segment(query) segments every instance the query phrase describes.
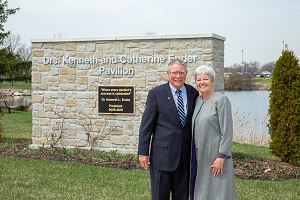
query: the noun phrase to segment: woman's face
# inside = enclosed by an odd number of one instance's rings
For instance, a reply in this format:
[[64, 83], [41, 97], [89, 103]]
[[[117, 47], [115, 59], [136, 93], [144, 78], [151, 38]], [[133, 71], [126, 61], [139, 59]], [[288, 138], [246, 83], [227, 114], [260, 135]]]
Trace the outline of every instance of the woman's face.
[[213, 90], [214, 80], [211, 80], [209, 76], [207, 74], [203, 73], [197, 75], [195, 80], [198, 91], [202, 93], [202, 94], [204, 93], [208, 93], [212, 91]]

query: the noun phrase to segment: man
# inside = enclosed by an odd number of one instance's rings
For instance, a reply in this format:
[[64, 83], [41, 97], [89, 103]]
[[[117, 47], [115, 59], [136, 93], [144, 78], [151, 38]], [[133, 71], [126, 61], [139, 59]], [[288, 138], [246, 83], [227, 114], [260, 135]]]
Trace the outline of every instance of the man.
[[[169, 79], [167, 83], [154, 88], [150, 90], [147, 99], [146, 107], [143, 115], [140, 127], [138, 151], [139, 159], [140, 163], [144, 169], [148, 169], [150, 163], [151, 192], [153, 200], [169, 200], [171, 191], [173, 200], [184, 200], [189, 198], [189, 184], [191, 149], [191, 120], [196, 98], [198, 97], [199, 93], [195, 88], [185, 83], [187, 74], [187, 66], [182, 60], [176, 59], [169, 62], [169, 69], [167, 72]], [[181, 90], [178, 95], [177, 90]], [[149, 148], [150, 149], [150, 156], [149, 157]]]

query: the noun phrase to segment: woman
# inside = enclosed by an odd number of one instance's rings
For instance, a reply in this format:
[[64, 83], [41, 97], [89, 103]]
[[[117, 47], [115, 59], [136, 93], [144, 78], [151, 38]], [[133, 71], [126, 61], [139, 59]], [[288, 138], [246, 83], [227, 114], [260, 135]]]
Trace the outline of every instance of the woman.
[[207, 66], [200, 66], [195, 71], [195, 79], [197, 88], [201, 94], [197, 99], [192, 121], [193, 130], [194, 160], [193, 164], [194, 168], [193, 180], [193, 199], [198, 200], [232, 200], [236, 199], [236, 193], [234, 177], [233, 162], [231, 158], [232, 154], [230, 148], [232, 140], [233, 128], [231, 105], [228, 98], [224, 95], [213, 90], [215, 75], [213, 69]]

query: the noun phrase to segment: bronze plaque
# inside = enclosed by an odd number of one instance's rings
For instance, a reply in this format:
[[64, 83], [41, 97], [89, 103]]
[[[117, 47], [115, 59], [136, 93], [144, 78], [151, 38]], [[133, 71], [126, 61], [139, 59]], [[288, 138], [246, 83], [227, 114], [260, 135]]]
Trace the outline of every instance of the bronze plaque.
[[134, 86], [98, 86], [98, 113], [101, 114], [134, 114], [135, 112], [135, 90]]

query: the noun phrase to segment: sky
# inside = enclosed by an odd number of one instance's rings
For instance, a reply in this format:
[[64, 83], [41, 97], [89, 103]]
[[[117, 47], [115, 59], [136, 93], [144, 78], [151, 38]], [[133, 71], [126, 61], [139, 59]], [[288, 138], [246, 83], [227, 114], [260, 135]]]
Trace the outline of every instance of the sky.
[[30, 40], [35, 39], [61, 37], [66, 37], [70, 38], [81, 37], [124, 36], [138, 36], [153, 33], [158, 35], [173, 34], [192, 34], [213, 33], [226, 38], [225, 45], [224, 66], [228, 67], [236, 63], [257, 61], [262, 65], [277, 60], [280, 56], [285, 45], [295, 53], [296, 57], [300, 59], [300, 0], [294, 0], [171, 0], [51, 0], [9, 0], [8, 7], [13, 8], [20, 7], [20, 11], [13, 15], [9, 16], [4, 28], [21, 37], [21, 42], [30, 46]]

